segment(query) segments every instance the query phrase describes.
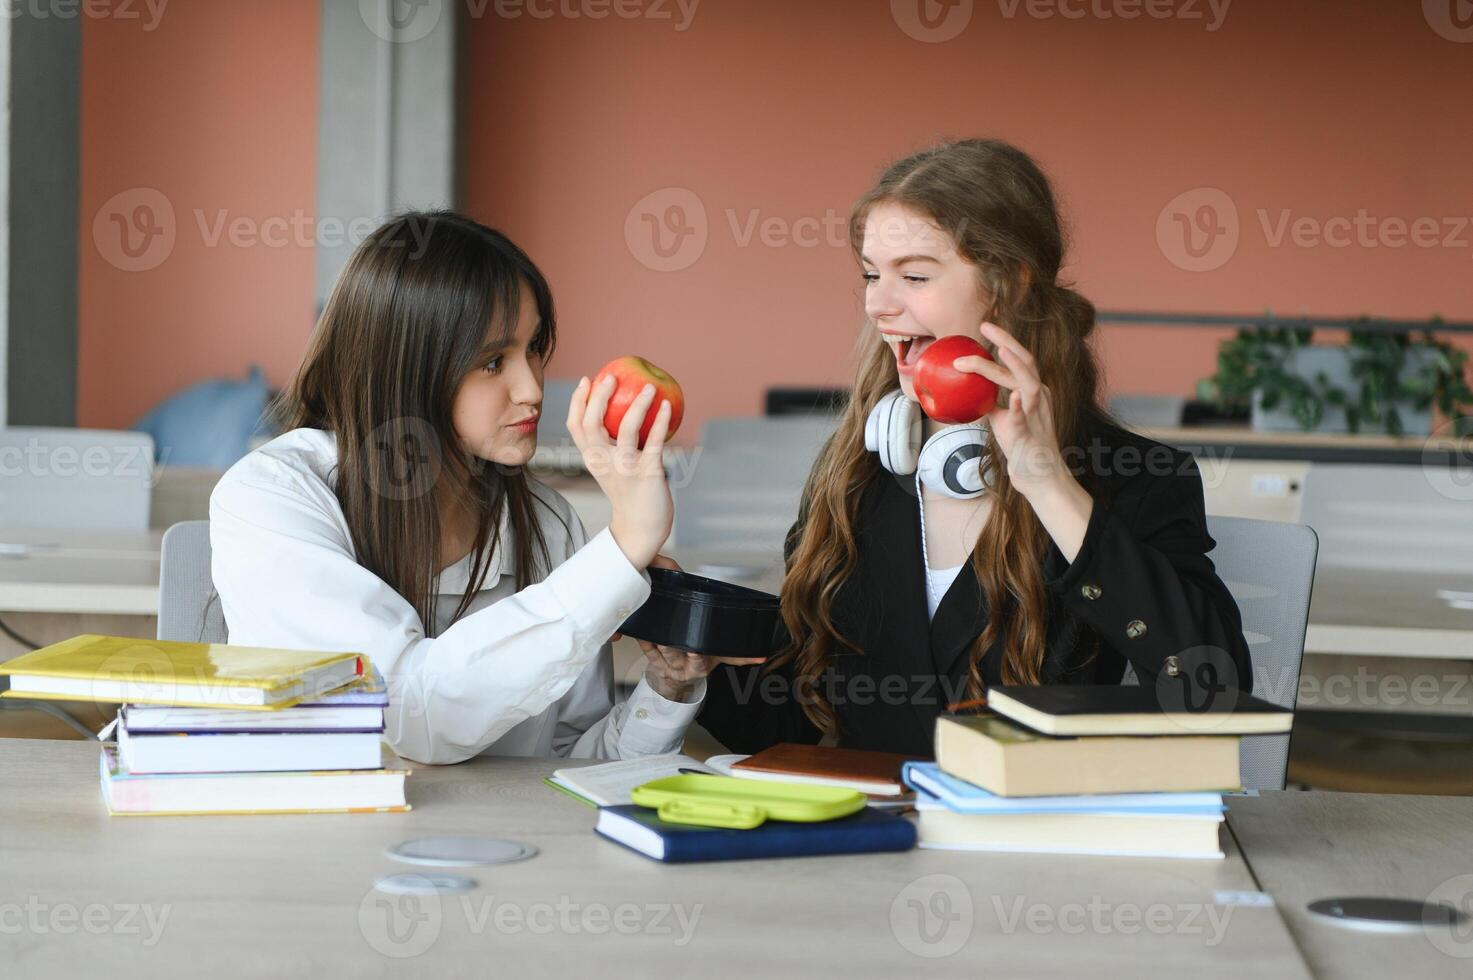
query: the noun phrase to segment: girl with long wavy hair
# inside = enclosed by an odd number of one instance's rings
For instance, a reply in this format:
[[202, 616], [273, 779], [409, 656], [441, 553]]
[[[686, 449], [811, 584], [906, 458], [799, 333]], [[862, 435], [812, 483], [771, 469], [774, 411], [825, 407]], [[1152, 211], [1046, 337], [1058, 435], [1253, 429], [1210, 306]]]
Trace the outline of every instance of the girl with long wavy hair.
[[[1129, 664], [1142, 684], [1194, 682], [1206, 667], [1219, 686], [1251, 691], [1251, 666], [1237, 605], [1213, 569], [1200, 474], [1191, 455], [1124, 430], [1100, 407], [1100, 372], [1091, 346], [1094, 306], [1059, 278], [1066, 247], [1051, 186], [1032, 158], [1004, 142], [972, 138], [923, 151], [893, 164], [852, 209], [851, 238], [864, 281], [866, 322], [860, 341], [860, 367], [847, 408], [811, 471], [786, 548], [782, 652], [762, 667], [722, 666], [713, 676], [699, 722], [734, 751], [753, 751], [781, 741], [816, 742], [827, 735], [842, 745], [928, 755], [936, 716], [950, 703], [980, 698], [991, 684], [1119, 684]], [[916, 360], [928, 346], [951, 334], [972, 337], [994, 356], [958, 358], [954, 366], [1000, 385], [997, 406], [975, 425], [945, 427], [926, 418], [919, 462], [906, 459], [904, 411], [914, 412]]]

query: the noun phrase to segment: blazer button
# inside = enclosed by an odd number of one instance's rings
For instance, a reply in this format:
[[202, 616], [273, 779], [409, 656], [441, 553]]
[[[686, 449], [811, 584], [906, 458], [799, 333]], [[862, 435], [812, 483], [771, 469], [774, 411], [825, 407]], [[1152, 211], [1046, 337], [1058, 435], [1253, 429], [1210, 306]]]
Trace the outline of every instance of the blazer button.
[[1138, 638], [1146, 634], [1147, 630], [1146, 624], [1139, 620], [1132, 620], [1126, 627], [1126, 635], [1132, 639]]
[[1086, 584], [1081, 587], [1081, 592], [1084, 597], [1089, 600], [1094, 600], [1100, 597], [1102, 591], [1100, 587], [1094, 584]]
[[1178, 677], [1181, 673], [1181, 663], [1179, 657], [1173, 655], [1167, 657], [1164, 662], [1164, 666], [1166, 674], [1171, 677]]

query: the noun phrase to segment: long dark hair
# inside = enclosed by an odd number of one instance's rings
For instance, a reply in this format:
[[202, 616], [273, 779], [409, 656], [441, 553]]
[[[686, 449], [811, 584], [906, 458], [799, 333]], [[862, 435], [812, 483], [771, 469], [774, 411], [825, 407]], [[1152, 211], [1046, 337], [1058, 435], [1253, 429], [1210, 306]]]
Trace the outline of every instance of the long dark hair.
[[468, 585], [450, 622], [464, 614], [490, 569], [485, 557], [500, 547], [501, 516], [507, 511], [513, 535], [516, 588], [525, 588], [549, 568], [547, 545], [533, 510], [538, 502], [521, 469], [489, 464], [465, 452], [453, 426], [452, 404], [461, 380], [473, 370], [492, 330], [509, 343], [515, 332], [523, 287], [531, 291], [541, 320], [530, 349], [550, 359], [557, 338], [554, 308], [548, 283], [527, 255], [504, 235], [453, 211], [406, 212], [388, 220], [357, 247], [332, 290], [295, 378], [272, 406], [272, 416], [283, 429], [307, 427], [327, 430], [336, 437], [338, 457], [334, 489], [346, 518], [358, 562], [392, 587], [416, 609], [429, 636], [438, 632], [434, 619], [440, 549], [437, 484], [449, 481], [448, 495], [479, 516]]
[[[1110, 418], [1100, 403], [1100, 372], [1090, 339], [1096, 324], [1093, 304], [1058, 279], [1066, 245], [1050, 183], [1029, 155], [998, 140], [970, 139], [941, 145], [895, 162], [853, 207], [849, 229], [857, 257], [869, 214], [878, 203], [895, 203], [927, 218], [950, 235], [962, 257], [977, 267], [980, 287], [992, 301], [988, 318], [1008, 330], [1035, 356], [1042, 382], [1050, 388], [1060, 448], [1080, 446], [1090, 428]], [[838, 646], [856, 649], [838, 630], [831, 616], [832, 600], [857, 558], [855, 531], [861, 490], [881, 475], [879, 464], [864, 444], [865, 419], [881, 397], [899, 387], [895, 358], [869, 322], [861, 339], [859, 372], [847, 410], [816, 462], [803, 493], [801, 525], [782, 590], [782, 614], [793, 643], [769, 664], [790, 664], [806, 692], [805, 713], [825, 732], [837, 729], [832, 708], [817, 693], [817, 683]], [[1004, 455], [989, 435], [993, 508], [970, 560], [989, 607], [989, 621], [970, 651], [968, 693], [977, 698], [983, 689], [982, 658], [1007, 624], [1001, 674], [1008, 684], [1039, 683], [1046, 646], [1047, 608], [1041, 566], [1050, 540], [1029, 503], [1008, 481]], [[1082, 479], [1093, 494], [1093, 476], [1086, 471]]]

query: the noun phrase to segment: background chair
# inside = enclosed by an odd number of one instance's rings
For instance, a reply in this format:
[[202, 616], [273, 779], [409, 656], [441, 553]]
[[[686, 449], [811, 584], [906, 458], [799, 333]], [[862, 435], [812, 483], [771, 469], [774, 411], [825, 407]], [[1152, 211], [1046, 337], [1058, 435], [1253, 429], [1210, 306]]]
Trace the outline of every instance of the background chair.
[[1110, 397], [1108, 406], [1109, 412], [1128, 427], [1173, 428], [1181, 425], [1186, 401], [1186, 397], [1143, 394], [1121, 394]]
[[[1296, 703], [1319, 540], [1312, 529], [1303, 525], [1208, 515], [1208, 531], [1217, 543], [1209, 555], [1240, 609], [1244, 636], [1251, 652], [1254, 679], [1252, 695], [1293, 711]], [[1283, 789], [1286, 781], [1290, 735], [1254, 736], [1242, 739], [1240, 751], [1240, 781], [1246, 790]], [[1122, 683], [1139, 683], [1129, 667]]]
[[[1253, 658], [1254, 696], [1291, 710], [1295, 709], [1319, 542], [1314, 530], [1303, 525], [1239, 518], [1209, 516], [1206, 523], [1217, 545], [1209, 555], [1240, 608], [1244, 634]], [[1240, 754], [1240, 776], [1244, 789], [1283, 789], [1285, 785], [1291, 735], [1256, 736], [1243, 739]]]
[[838, 387], [773, 387], [767, 389], [764, 396], [764, 415], [769, 417], [790, 416], [837, 415], [842, 413], [847, 404], [850, 394], [849, 389]]
[[160, 563], [160, 593], [157, 638], [161, 640], [213, 643], [227, 643], [228, 633], [218, 595], [213, 586], [211, 574], [211, 551], [208, 521], [189, 521], [175, 524], [166, 531], [162, 540]]
[[146, 531], [149, 524], [150, 495], [154, 472], [154, 443], [147, 434], [135, 432], [49, 428], [15, 427], [0, 429], [0, 523], [12, 526]]

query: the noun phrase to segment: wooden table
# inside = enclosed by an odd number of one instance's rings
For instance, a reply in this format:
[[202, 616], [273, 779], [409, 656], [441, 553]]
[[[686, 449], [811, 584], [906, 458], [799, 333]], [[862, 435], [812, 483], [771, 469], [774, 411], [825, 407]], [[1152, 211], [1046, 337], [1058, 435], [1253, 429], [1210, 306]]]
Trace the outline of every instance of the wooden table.
[[1231, 800], [1229, 823], [1261, 886], [1273, 895], [1314, 975], [1326, 977], [1399, 977], [1429, 980], [1473, 977], [1473, 924], [1458, 930], [1383, 935], [1349, 929], [1307, 912], [1308, 902], [1323, 898], [1365, 895], [1448, 901], [1473, 914], [1473, 798], [1308, 792], [1267, 794]]
[[[1013, 977], [1156, 976], [1293, 978], [1309, 976], [1285, 924], [1273, 907], [1217, 903], [1257, 887], [1228, 834], [1223, 862], [958, 853], [941, 851], [664, 866], [593, 835], [594, 811], [540, 783], [566, 760], [480, 759], [448, 768], [416, 766], [408, 784], [413, 810], [405, 814], [132, 818], [106, 816], [100, 797], [95, 744], [0, 739], [0, 960], [34, 976], [69, 976], [97, 970], [112, 976], [499, 976], [906, 977], [924, 975]], [[373, 886], [381, 876], [417, 870], [385, 857], [384, 848], [406, 839], [443, 835], [495, 835], [534, 844], [541, 854], [523, 863], [461, 870], [480, 885], [470, 893], [427, 898], [384, 895]], [[90, 914], [95, 934], [80, 927]]]

